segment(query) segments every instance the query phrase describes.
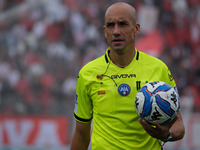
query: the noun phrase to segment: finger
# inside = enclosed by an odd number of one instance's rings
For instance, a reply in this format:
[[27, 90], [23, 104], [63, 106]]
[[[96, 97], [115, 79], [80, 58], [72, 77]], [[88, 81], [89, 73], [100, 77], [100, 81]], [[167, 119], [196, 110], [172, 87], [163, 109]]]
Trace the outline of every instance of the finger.
[[154, 129], [151, 124], [150, 124], [144, 119], [140, 119], [139, 121], [140, 123], [147, 132], [152, 132], [153, 129], [154, 131]]
[[158, 122], [154, 121], [153, 123], [156, 129], [157, 128], [161, 128], [161, 126]]
[[141, 123], [142, 123], [142, 119], [140, 118], [137, 120]]
[[148, 127], [149, 124], [148, 123], [145, 119], [141, 119], [141, 117], [139, 120], [140, 124], [144, 127]]

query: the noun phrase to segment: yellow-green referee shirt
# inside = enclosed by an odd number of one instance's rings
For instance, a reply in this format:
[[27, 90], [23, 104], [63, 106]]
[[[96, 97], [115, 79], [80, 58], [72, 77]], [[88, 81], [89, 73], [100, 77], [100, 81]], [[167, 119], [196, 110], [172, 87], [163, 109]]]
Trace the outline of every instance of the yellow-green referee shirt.
[[135, 111], [134, 102], [137, 91], [146, 83], [152, 81], [163, 81], [175, 87], [175, 83], [171, 74], [167, 66], [160, 60], [137, 50], [134, 58], [130, 64], [126, 68], [121, 68], [115, 65], [110, 59], [108, 55], [110, 51], [108, 47], [106, 54], [88, 63], [80, 70], [77, 82], [76, 101], [74, 113], [75, 119], [80, 122], [86, 123], [93, 119], [92, 144], [92, 149], [95, 150], [161, 150], [160, 141], [148, 135], [138, 121], [138, 116]]

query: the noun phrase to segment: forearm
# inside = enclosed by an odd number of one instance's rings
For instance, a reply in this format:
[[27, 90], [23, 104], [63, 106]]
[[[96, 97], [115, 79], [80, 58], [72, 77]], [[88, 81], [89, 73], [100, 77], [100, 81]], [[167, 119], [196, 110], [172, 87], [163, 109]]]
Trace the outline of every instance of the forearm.
[[82, 123], [76, 122], [76, 127], [72, 140], [71, 146], [71, 150], [87, 150], [90, 142], [90, 123]]
[[177, 119], [173, 124], [170, 129], [172, 137], [173, 138], [169, 140], [171, 141], [176, 141], [182, 139], [185, 133], [185, 130], [182, 118], [180, 112], [177, 114]]
[[[182, 118], [180, 112], [177, 115], [176, 119], [172, 122], [169, 123], [165, 125], [161, 125], [156, 122], [154, 122], [154, 126], [156, 127], [152, 127], [148, 122], [143, 119], [140, 118], [139, 121], [147, 133], [153, 137], [161, 140], [166, 142], [167, 141], [176, 141], [182, 139], [185, 133], [185, 130]], [[168, 135], [170, 135], [169, 131], [171, 132], [172, 138]]]
[[90, 142], [90, 136], [83, 136], [75, 131], [72, 141], [71, 148], [71, 150], [87, 150]]

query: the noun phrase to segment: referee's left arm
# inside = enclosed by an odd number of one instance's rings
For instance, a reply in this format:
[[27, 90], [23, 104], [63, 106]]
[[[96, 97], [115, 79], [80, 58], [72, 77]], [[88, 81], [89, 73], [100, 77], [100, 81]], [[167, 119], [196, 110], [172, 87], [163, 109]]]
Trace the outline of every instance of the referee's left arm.
[[173, 123], [170, 129], [169, 129], [171, 133], [170, 132], [171, 136], [171, 140], [170, 138], [169, 141], [175, 141], [179, 140], [183, 138], [185, 133], [185, 129], [181, 114], [182, 113], [178, 112], [175, 122]]
[[139, 120], [138, 120], [148, 134], [155, 138], [162, 140], [164, 143], [168, 141], [176, 141], [182, 139], [185, 133], [185, 129], [184, 124], [182, 119], [181, 114], [179, 111], [178, 113], [174, 120], [171, 122], [167, 124], [163, 125], [161, 125], [156, 122], [154, 122], [154, 127], [146, 121], [145, 120], [140, 118]]

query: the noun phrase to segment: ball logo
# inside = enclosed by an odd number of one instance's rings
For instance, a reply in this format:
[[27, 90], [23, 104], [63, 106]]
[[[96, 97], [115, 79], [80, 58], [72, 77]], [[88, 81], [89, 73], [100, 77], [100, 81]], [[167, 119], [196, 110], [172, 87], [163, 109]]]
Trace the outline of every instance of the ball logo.
[[121, 84], [118, 88], [118, 92], [121, 96], [125, 96], [129, 95], [129, 94], [131, 90], [130, 86], [126, 84]]

